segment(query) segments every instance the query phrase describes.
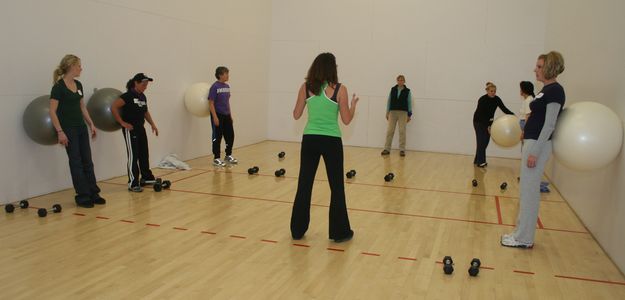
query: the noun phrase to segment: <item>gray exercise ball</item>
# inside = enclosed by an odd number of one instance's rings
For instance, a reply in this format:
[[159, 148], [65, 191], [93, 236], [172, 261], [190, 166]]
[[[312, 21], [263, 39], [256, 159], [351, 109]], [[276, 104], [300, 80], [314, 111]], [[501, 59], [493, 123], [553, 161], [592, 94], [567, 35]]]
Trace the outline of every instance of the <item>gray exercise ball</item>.
[[45, 95], [34, 99], [26, 108], [23, 114], [23, 126], [28, 136], [37, 143], [43, 145], [53, 145], [58, 143], [58, 138], [49, 113], [50, 111], [50, 95]]
[[97, 90], [91, 97], [87, 105], [87, 109], [96, 128], [105, 131], [112, 132], [121, 128], [121, 127], [112, 114], [111, 107], [114, 101], [123, 93], [118, 90], [113, 88], [103, 88]]

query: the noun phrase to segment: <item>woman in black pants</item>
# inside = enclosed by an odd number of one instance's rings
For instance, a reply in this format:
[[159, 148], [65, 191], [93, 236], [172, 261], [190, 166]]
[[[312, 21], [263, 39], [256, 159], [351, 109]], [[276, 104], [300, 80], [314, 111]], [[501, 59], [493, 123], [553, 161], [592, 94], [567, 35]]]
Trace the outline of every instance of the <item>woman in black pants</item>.
[[507, 108], [496, 94], [496, 86], [491, 82], [486, 82], [486, 88], [487, 94], [479, 98], [477, 107], [474, 113], [473, 122], [476, 138], [476, 152], [474, 160], [474, 165], [483, 168], [487, 166], [486, 157], [486, 149], [490, 140], [490, 127], [493, 122], [494, 115], [498, 106], [505, 114], [515, 114]]
[[346, 87], [338, 83], [336, 59], [332, 53], [322, 53], [316, 57], [309, 70], [305, 83], [301, 85], [293, 115], [297, 121], [302, 115], [305, 107], [308, 106], [308, 121], [304, 131], [301, 147], [300, 169], [297, 191], [293, 207], [290, 226], [293, 239], [298, 240], [304, 237], [309, 225], [311, 197], [314, 180], [320, 158], [323, 157], [331, 192], [329, 219], [329, 238], [338, 243], [350, 240], [354, 234], [350, 226], [345, 199], [343, 172], [343, 149], [338, 119], [339, 113], [343, 123], [347, 125], [352, 121], [359, 98], [353, 95], [350, 106]]
[[[150, 169], [149, 164], [149, 155], [147, 135], [144, 126], [146, 119], [151, 126], [153, 133], [158, 137], [158, 130], [148, 110], [147, 99], [144, 93], [152, 79], [142, 73], [138, 73], [133, 78], [128, 81], [126, 86], [127, 92], [121, 95], [112, 105], [112, 113], [119, 124], [123, 127], [122, 130], [126, 146], [128, 158], [127, 170], [128, 174], [128, 190], [134, 192], [142, 192], [141, 182], [149, 183], [153, 183], [155, 178]], [[140, 174], [142, 181], [138, 178]], [[122, 109], [122, 114], [118, 111]]]
[[[100, 190], [96, 182], [89, 141], [89, 136], [96, 138], [96, 131], [83, 100], [84, 95], [82, 85], [76, 78], [80, 76], [82, 70], [80, 58], [74, 55], [68, 54], [63, 58], [53, 74], [54, 85], [51, 90], [50, 107], [50, 116], [58, 136], [58, 143], [64, 146], [67, 152], [72, 180], [76, 195], [75, 199], [77, 206], [90, 208], [97, 204], [105, 204], [106, 202], [99, 194]], [[89, 129], [84, 123], [88, 123]]]

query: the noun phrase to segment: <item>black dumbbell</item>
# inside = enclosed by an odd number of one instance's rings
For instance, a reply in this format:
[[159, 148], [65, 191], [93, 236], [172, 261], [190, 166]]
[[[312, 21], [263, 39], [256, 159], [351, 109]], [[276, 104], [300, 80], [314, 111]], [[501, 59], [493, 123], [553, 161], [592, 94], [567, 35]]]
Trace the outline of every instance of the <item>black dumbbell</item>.
[[478, 185], [478, 181], [475, 179], [472, 180], [472, 185], [473, 187], [477, 187]]
[[471, 262], [471, 265], [469, 269], [468, 270], [469, 275], [472, 276], [476, 276], [478, 275], [481, 264], [480, 260], [477, 258], [473, 258]]
[[161, 189], [169, 189], [171, 186], [171, 181], [167, 180], [164, 180], [164, 182], [161, 178], [157, 178], [153, 186], [155, 192], [159, 192], [163, 190]]
[[454, 270], [453, 263], [451, 256], [445, 256], [443, 260], [443, 267], [444, 273], [448, 275], [452, 274]]
[[285, 175], [286, 174], [286, 170], [282, 168], [280, 169], [275, 171], [275, 173], [274, 173], [276, 177], [280, 177]]
[[48, 213], [49, 212], [56, 213], [60, 213], [62, 210], [62, 208], [60, 204], [54, 204], [50, 210], [49, 210], [45, 208], [39, 208], [37, 212], [39, 217], [46, 217]]
[[248, 169], [248, 174], [250, 175], [257, 174], [259, 172], [259, 168], [256, 166], [253, 167]]
[[387, 182], [389, 182], [393, 180], [395, 175], [393, 174], [395, 173], [390, 172], [392, 173], [387, 173], [389, 174], [385, 175], [384, 180]]
[[507, 188], [507, 184], [508, 186], [507, 182], [503, 182], [502, 184], [501, 182], [500, 189], [502, 190], [506, 190]]
[[283, 159], [285, 156], [286, 155], [284, 151], [282, 151], [278, 153], [278, 157], [281, 159]]
[[[15, 205], [11, 203], [9, 203], [5, 205], [5, 212], [10, 213], [14, 212], [15, 208]], [[29, 207], [29, 202], [26, 200], [22, 200], [18, 202], [18, 206], [22, 209], [25, 209]]]
[[351, 171], [350, 169], [350, 171], [346, 173], [346, 177], [349, 179], [350, 179], [356, 175], [356, 171], [352, 169]]

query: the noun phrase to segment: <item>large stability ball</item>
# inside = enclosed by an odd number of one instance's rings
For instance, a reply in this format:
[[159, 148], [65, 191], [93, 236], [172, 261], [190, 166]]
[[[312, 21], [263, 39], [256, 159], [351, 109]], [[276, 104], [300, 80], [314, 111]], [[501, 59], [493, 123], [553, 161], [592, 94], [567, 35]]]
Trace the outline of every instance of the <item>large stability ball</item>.
[[558, 161], [569, 168], [582, 171], [602, 168], [612, 162], [620, 152], [623, 139], [623, 127], [620, 119], [610, 108], [595, 102], [579, 102], [570, 106], [563, 111], [558, 119], [553, 138], [553, 147], [555, 156]]
[[185, 93], [184, 100], [186, 109], [192, 114], [198, 117], [205, 117], [210, 115], [210, 110], [208, 98], [208, 94], [211, 86], [207, 83], [201, 82], [199, 83], [195, 83], [190, 86]]
[[521, 128], [519, 124], [519, 120], [516, 116], [512, 115], [504, 115], [497, 118], [493, 123], [491, 127], [491, 135], [494, 142], [498, 145], [504, 147], [511, 147], [516, 145], [520, 142], [521, 136]]
[[113, 88], [103, 88], [97, 90], [91, 97], [87, 105], [87, 109], [96, 128], [105, 131], [112, 132], [121, 128], [121, 126], [115, 119], [112, 113], [111, 109], [113, 102], [119, 98], [122, 92]]
[[51, 120], [50, 113], [50, 95], [44, 95], [33, 100], [26, 108], [23, 114], [22, 123], [27, 135], [35, 142], [42, 145], [52, 145], [57, 144], [58, 140], [56, 132]]

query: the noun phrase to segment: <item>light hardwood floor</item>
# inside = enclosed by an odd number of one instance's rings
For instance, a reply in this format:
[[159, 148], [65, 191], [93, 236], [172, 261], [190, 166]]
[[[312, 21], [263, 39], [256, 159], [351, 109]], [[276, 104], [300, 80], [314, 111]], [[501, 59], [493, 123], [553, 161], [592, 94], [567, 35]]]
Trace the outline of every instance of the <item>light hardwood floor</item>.
[[[108, 205], [88, 209], [73, 206], [73, 190], [66, 190], [31, 199], [31, 207], [49, 207], [56, 202], [64, 206], [63, 212], [38, 219], [35, 208], [0, 215], [0, 299], [227, 299], [621, 299], [625, 299], [625, 279], [556, 190], [543, 195], [535, 247], [531, 250], [505, 248], [499, 245], [499, 236], [512, 230], [518, 206], [518, 160], [490, 158], [487, 170], [474, 168], [469, 156], [408, 151], [407, 157], [401, 159], [396, 151], [386, 158], [379, 156], [380, 149], [345, 147], [345, 169], [357, 169], [357, 175], [345, 185], [349, 214], [355, 237], [349, 242], [337, 244], [327, 239], [329, 190], [323, 165], [319, 168], [313, 194], [310, 228], [302, 241], [291, 241], [289, 229], [290, 212], [297, 182], [300, 144], [268, 141], [234, 150], [239, 166], [219, 170], [213, 169], [209, 156], [189, 161], [193, 171], [154, 170], [156, 174], [173, 182], [172, 188], [159, 193], [147, 189], [142, 193], [128, 193], [125, 175], [99, 182]], [[480, 258], [484, 267], [477, 277], [469, 277], [467, 270], [472, 257]], [[452, 255], [456, 271], [451, 275], [444, 275], [440, 262], [445, 255]], [[276, 178], [273, 174], [278, 167], [287, 169], [286, 178]], [[246, 169], [255, 165], [260, 167], [260, 175], [249, 176]], [[387, 183], [382, 178], [388, 171], [397, 174], [394, 181]], [[277, 157], [278, 151], [286, 151], [286, 158], [280, 162]], [[505, 180], [509, 189], [500, 192], [499, 186]], [[480, 180], [477, 189], [470, 186], [473, 178]]]

